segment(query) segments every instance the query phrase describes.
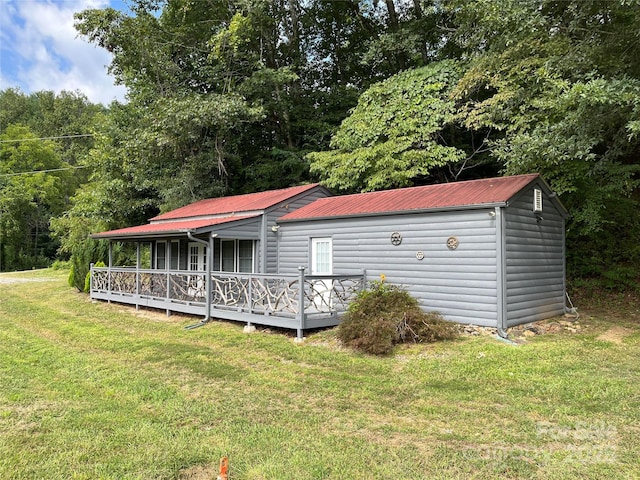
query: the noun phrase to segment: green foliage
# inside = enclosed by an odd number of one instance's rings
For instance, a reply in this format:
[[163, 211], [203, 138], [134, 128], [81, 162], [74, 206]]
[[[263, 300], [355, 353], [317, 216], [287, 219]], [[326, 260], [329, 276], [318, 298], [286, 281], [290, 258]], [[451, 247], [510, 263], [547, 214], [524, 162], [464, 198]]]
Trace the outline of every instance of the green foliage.
[[411, 342], [422, 343], [455, 338], [457, 330], [455, 325], [446, 321], [436, 312], [425, 313], [419, 306], [417, 300], [404, 290], [380, 281], [373, 281], [368, 290], [363, 290], [350, 305], [344, 320], [338, 328], [338, 337], [346, 346], [375, 355], [384, 355], [389, 353], [396, 344]]
[[70, 287], [75, 287], [76, 285], [75, 276], [75, 268], [73, 264], [74, 263], [72, 263], [69, 270], [69, 273], [67, 277], [67, 282]]
[[[69, 275], [69, 284], [81, 292], [85, 291], [85, 278], [90, 269], [90, 263], [108, 260], [108, 240], [93, 240], [89, 234], [104, 230], [104, 222], [90, 215], [81, 215], [79, 211], [73, 212], [69, 212], [51, 221], [52, 233], [60, 240], [60, 253], [70, 257], [71, 269]], [[116, 259], [119, 253], [117, 247], [113, 252]]]
[[[105, 109], [101, 106], [93, 105], [81, 94], [64, 92], [58, 94], [48, 91], [44, 91], [26, 95], [14, 89], [0, 90], [0, 138], [4, 141], [0, 145], [0, 270], [16, 270], [47, 266], [55, 256], [59, 244], [50, 236], [49, 223], [51, 218], [61, 214], [68, 207], [67, 200], [86, 177], [84, 169], [64, 170], [80, 165], [93, 142], [92, 138], [63, 138], [52, 140], [36, 140], [36, 138], [87, 134], [95, 118]], [[44, 170], [54, 170], [40, 173], [24, 173]]]
[[469, 129], [493, 128], [492, 155], [503, 167], [506, 174], [538, 172], [550, 183], [570, 212], [567, 228], [569, 276], [599, 277], [608, 283], [610, 273], [638, 267], [640, 263], [637, 246], [638, 225], [640, 221], [640, 138], [637, 133], [640, 116], [640, 65], [637, 61], [637, 33], [640, 29], [640, 4], [623, 0], [602, 1], [598, 0], [523, 2], [480, 0], [475, 2], [455, 1], [448, 2], [455, 14], [458, 41], [474, 59], [454, 91], [461, 105], [460, 118]]
[[55, 260], [51, 265], [50, 268], [55, 271], [64, 270], [68, 270], [71, 268], [71, 264], [69, 261], [63, 260], [57, 259], [59, 260]]
[[455, 61], [442, 61], [419, 69], [403, 72], [372, 86], [361, 95], [357, 105], [332, 138], [330, 151], [312, 153], [307, 156], [311, 162], [311, 171], [319, 175], [327, 186], [342, 191], [368, 191], [409, 185], [443, 167], [463, 161], [466, 155], [463, 150], [445, 141], [447, 127], [453, 126], [455, 106], [448, 93], [456, 83], [460, 72], [460, 66]]
[[1, 135], [0, 152], [0, 252], [1, 270], [18, 270], [46, 266], [54, 255], [57, 247], [49, 235], [49, 220], [54, 215], [62, 213], [66, 196], [72, 193], [73, 183], [71, 174], [65, 170], [69, 165], [62, 160], [55, 144], [50, 141], [37, 141], [35, 134], [26, 127], [18, 125], [9, 125]]
[[[104, 265], [104, 261], [108, 260], [108, 251], [109, 245], [107, 240], [95, 240], [91, 238], [88, 235], [72, 244], [67, 243], [64, 248], [68, 248], [71, 255], [72, 272], [70, 272], [70, 283], [80, 292], [87, 292], [86, 283], [90, 270], [91, 263]], [[120, 248], [117, 244], [112, 247], [113, 259], [117, 264], [120, 254]]]

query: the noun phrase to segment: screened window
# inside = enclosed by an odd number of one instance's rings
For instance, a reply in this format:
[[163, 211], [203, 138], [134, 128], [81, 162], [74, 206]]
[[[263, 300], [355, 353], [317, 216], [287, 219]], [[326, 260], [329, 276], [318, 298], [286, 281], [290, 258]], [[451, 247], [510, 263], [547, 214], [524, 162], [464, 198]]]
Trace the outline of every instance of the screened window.
[[251, 273], [254, 271], [254, 250], [255, 240], [225, 239], [216, 239], [214, 245], [214, 268], [220, 271], [226, 272]]
[[249, 240], [238, 240], [238, 272], [247, 273], [253, 273], [253, 241]]
[[166, 269], [166, 242], [156, 242], [156, 269], [162, 270]]
[[170, 270], [178, 270], [180, 263], [180, 245], [179, 241], [172, 241], [170, 244]]
[[235, 272], [235, 240], [223, 240], [221, 243], [221, 256], [222, 260], [221, 271], [226, 272]]

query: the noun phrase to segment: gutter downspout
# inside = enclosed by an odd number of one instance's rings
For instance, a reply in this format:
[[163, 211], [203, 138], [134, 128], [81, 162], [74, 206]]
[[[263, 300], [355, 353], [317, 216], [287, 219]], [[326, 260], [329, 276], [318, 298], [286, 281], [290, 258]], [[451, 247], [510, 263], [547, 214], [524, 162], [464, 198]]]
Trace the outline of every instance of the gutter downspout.
[[497, 322], [497, 332], [496, 339], [513, 346], [517, 346], [517, 343], [508, 338], [507, 309], [506, 264], [506, 223], [505, 212], [502, 207], [497, 206], [494, 210], [494, 216], [496, 223], [497, 259], [496, 257], [497, 269], [497, 311], [498, 315]]
[[[206, 270], [205, 288], [206, 290], [206, 303], [205, 318], [199, 323], [203, 324], [209, 321], [211, 317], [211, 283], [212, 263], [210, 258], [212, 254], [212, 246], [213, 236], [210, 235], [210, 241], [206, 241], [193, 236], [192, 232], [188, 231], [187, 236], [190, 241], [202, 244], [208, 247], [205, 270]], [[195, 328], [195, 326], [191, 326], [191, 328]]]
[[497, 312], [497, 330], [498, 338], [504, 340], [508, 339], [507, 332], [507, 323], [506, 319], [507, 313], [506, 288], [506, 265], [505, 250], [506, 238], [504, 213], [502, 207], [495, 207], [494, 211], [492, 216], [495, 218], [496, 229], [497, 255], [496, 261], [497, 265]]

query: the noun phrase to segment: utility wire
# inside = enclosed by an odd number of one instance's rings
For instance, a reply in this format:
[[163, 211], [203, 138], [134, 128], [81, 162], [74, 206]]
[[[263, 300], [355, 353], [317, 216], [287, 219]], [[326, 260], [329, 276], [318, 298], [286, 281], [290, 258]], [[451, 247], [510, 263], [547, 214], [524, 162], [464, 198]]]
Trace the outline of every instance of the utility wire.
[[77, 169], [88, 168], [85, 166], [70, 166], [72, 167], [58, 168], [56, 169], [38, 170], [23, 172], [12, 173], [4, 174], [0, 174], [0, 177], [10, 177], [14, 176], [34, 174], [41, 173], [46, 173], [59, 171], [63, 171]]
[[0, 140], [0, 143], [23, 142], [24, 141], [50, 140], [61, 139], [71, 138], [92, 137], [95, 135], [93, 134], [77, 134], [73, 135], [54, 136], [48, 137], [30, 138], [20, 139]]

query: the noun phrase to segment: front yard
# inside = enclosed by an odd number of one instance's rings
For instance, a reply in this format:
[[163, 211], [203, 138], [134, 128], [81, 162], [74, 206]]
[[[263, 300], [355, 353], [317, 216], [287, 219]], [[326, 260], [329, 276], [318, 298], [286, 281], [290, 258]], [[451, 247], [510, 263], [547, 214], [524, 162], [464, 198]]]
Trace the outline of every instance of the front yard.
[[515, 347], [485, 335], [464, 335], [452, 342], [398, 348], [393, 356], [382, 358], [360, 355], [340, 348], [331, 330], [310, 335], [301, 345], [285, 334], [262, 331], [243, 335], [242, 325], [218, 321], [196, 330], [183, 329], [198, 319], [144, 311], [113, 304], [95, 303], [67, 286], [64, 272], [44, 271], [0, 275], [0, 479], [215, 479], [221, 456], [229, 456], [231, 479], [486, 479], [493, 478], [586, 479], [640, 478], [640, 314], [638, 303], [626, 302], [609, 311], [605, 305], [592, 302], [593, 311], [582, 309], [578, 327], [549, 329], [544, 335], [523, 336], [523, 343]]

